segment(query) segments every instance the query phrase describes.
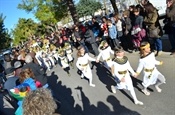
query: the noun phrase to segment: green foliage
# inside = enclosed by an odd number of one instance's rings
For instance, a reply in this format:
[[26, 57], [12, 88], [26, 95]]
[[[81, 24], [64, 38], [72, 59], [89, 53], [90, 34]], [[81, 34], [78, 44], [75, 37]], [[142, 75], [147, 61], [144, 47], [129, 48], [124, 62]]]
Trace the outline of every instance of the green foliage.
[[80, 0], [78, 4], [77, 3], [76, 7], [79, 17], [87, 16], [92, 15], [92, 17], [97, 10], [101, 9], [102, 5], [100, 2], [96, 2], [96, 0]]
[[55, 23], [61, 20], [62, 18], [67, 16], [68, 12], [66, 2], [66, 0], [22, 0], [22, 3], [18, 5], [18, 8], [24, 10], [28, 12], [33, 12], [36, 18], [42, 22], [44, 22], [51, 23], [49, 22]]
[[14, 36], [13, 44], [16, 45], [20, 43], [20, 41], [25, 41], [29, 38], [36, 33], [36, 29], [38, 26], [38, 24], [34, 22], [30, 17], [30, 19], [20, 18], [18, 21], [18, 23], [14, 29], [12, 30], [13, 38]]
[[12, 39], [11, 38], [9, 32], [8, 34], [8, 30], [4, 27], [4, 21], [5, 17], [3, 17], [3, 14], [0, 14], [0, 49], [5, 49], [10, 47]]

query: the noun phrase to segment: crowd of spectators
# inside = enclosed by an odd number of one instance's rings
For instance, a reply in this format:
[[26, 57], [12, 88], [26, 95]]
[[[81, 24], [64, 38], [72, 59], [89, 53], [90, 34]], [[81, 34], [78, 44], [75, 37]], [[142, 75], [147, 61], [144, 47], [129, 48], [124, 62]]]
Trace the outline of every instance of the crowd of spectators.
[[[163, 34], [164, 34], [159, 22], [159, 17], [157, 9], [147, 0], [142, 0], [142, 2], [136, 6], [132, 5], [125, 11], [123, 11], [122, 15], [117, 14], [113, 14], [112, 16], [107, 18], [106, 16], [101, 17], [101, 23], [99, 23], [99, 19], [93, 17], [91, 22], [86, 22], [84, 25], [80, 23], [75, 24], [70, 28], [65, 27], [57, 29], [53, 29], [43, 37], [39, 36], [33, 36], [27, 39], [27, 41], [23, 44], [14, 48], [11, 54], [5, 54], [4, 57], [5, 63], [0, 65], [1, 78], [0, 80], [1, 84], [0, 89], [5, 88], [10, 94], [10, 90], [19, 85], [24, 83], [28, 83], [31, 91], [27, 95], [19, 106], [23, 109], [24, 115], [29, 115], [28, 112], [32, 112], [30, 114], [41, 115], [46, 112], [51, 112], [48, 115], [54, 114], [55, 109], [57, 108], [55, 103], [51, 94], [48, 90], [42, 88], [50, 88], [47, 81], [46, 72], [49, 71], [59, 63], [59, 55], [60, 50], [66, 51], [65, 44], [67, 43], [71, 45], [71, 50], [78, 48], [79, 45], [83, 46], [86, 52], [90, 52], [94, 54], [94, 57], [98, 56], [99, 52], [99, 45], [102, 40], [106, 40], [112, 49], [122, 46], [124, 50], [130, 53], [134, 51], [138, 51], [142, 41], [148, 41], [151, 45], [152, 51], [154, 51], [156, 56], [161, 55], [162, 51], [162, 42], [161, 38]], [[171, 55], [175, 55], [175, 0], [167, 0], [167, 5], [166, 18], [164, 21], [165, 24], [163, 29], [168, 36], [172, 47], [171, 51]], [[38, 100], [44, 106], [39, 108], [45, 110], [38, 113], [36, 112], [39, 111], [34, 109], [39, 107], [32, 103], [37, 103]], [[4, 102], [0, 104], [0, 112], [6, 114], [6, 110], [2, 107], [6, 104], [7, 105], [8, 101]], [[10, 110], [12, 110], [7, 112], [14, 112], [17, 110], [13, 107], [9, 106]], [[50, 99], [50, 102], [43, 102], [47, 99], [44, 98]], [[3, 98], [1, 91], [0, 98]], [[15, 113], [7, 113], [7, 114], [11, 115]]]

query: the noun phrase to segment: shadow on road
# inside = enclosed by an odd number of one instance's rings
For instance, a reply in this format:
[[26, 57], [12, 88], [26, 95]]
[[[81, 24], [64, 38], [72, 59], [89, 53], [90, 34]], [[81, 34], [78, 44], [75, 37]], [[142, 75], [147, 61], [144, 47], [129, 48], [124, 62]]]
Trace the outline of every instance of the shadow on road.
[[90, 101], [83, 91], [82, 87], [78, 87], [75, 89], [80, 91], [80, 93], [82, 101], [83, 109], [81, 109], [80, 105], [77, 104], [75, 109], [81, 110], [82, 115], [141, 115], [138, 112], [130, 110], [129, 109], [125, 107], [120, 104], [119, 100], [115, 99], [117, 98], [113, 96], [108, 96], [107, 101], [108, 102], [112, 105], [113, 109], [114, 110], [110, 110], [110, 108], [103, 102], [99, 101], [96, 106], [92, 104], [90, 104]]
[[[103, 102], [99, 101], [96, 106], [90, 103], [90, 101], [83, 91], [83, 88], [78, 86], [77, 88], [73, 89], [68, 88], [64, 85], [63, 85], [61, 81], [58, 81], [59, 77], [54, 73], [56, 72], [51, 72], [53, 73], [49, 76], [48, 77], [48, 82], [52, 90], [55, 97], [61, 101], [61, 108], [57, 111], [62, 115], [129, 115], [141, 115], [135, 111], [130, 110], [127, 108], [121, 105], [119, 101], [113, 96], [108, 96], [107, 101], [108, 102], [112, 105], [113, 109], [114, 110], [110, 110], [110, 108]], [[72, 90], [76, 90], [79, 100], [81, 104], [77, 103], [76, 105], [75, 102], [74, 98], [72, 95]], [[105, 76], [101, 76], [104, 77], [106, 77], [103, 82], [107, 83], [110, 81], [106, 82], [105, 81], [106, 79], [110, 79]], [[103, 73], [99, 74], [102, 75], [103, 75]]]
[[102, 64], [94, 62], [90, 62], [92, 63], [92, 66], [96, 66], [96, 74], [101, 82], [106, 85], [106, 87], [110, 92], [111, 90], [111, 85], [116, 85], [116, 84], [111, 75], [110, 71], [105, 68]]

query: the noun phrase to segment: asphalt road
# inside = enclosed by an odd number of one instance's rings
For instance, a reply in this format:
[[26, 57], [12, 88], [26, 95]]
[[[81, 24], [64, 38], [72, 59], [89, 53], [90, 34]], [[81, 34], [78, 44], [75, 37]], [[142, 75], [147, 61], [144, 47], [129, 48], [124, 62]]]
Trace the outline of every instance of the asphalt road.
[[[157, 60], [161, 60], [165, 63], [161, 66], [157, 66], [158, 70], [166, 77], [166, 84], [161, 85], [162, 91], [163, 92], [159, 93], [155, 90], [154, 86], [149, 87], [149, 90], [151, 93], [150, 97], [145, 95], [141, 92], [142, 84], [141, 86], [142, 78], [141, 74], [137, 79], [133, 79], [133, 83], [135, 88], [136, 94], [139, 100], [144, 102], [144, 106], [135, 105], [133, 102], [129, 92], [124, 90], [117, 90], [117, 93], [115, 94], [112, 93], [110, 87], [111, 85], [115, 85], [115, 83], [111, 77], [109, 72], [105, 68], [99, 64], [93, 63], [94, 66], [92, 70], [93, 76], [93, 83], [96, 84], [96, 87], [90, 87], [88, 84], [88, 80], [80, 78], [80, 75], [78, 75], [76, 67], [70, 70], [71, 74], [71, 77], [68, 77], [66, 73], [62, 69], [60, 66], [54, 67], [48, 74], [49, 83], [56, 97], [60, 99], [61, 103], [61, 107], [58, 112], [62, 115], [175, 115], [175, 69], [174, 71], [175, 65], [175, 57], [169, 54], [170, 47], [169, 42], [166, 38], [163, 39], [164, 43], [163, 46], [165, 52], [160, 56], [156, 57]], [[137, 52], [131, 53], [133, 54], [126, 53], [126, 55], [129, 59], [131, 65], [135, 70], [138, 64], [139, 58], [139, 53]], [[76, 56], [76, 50], [74, 50], [74, 55]], [[76, 59], [75, 57], [75, 63]]]

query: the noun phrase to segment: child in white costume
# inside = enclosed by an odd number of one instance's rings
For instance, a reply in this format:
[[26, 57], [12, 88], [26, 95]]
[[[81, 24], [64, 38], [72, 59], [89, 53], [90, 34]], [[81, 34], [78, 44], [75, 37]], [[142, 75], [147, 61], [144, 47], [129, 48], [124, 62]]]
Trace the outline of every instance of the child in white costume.
[[68, 62], [68, 60], [65, 54], [65, 51], [63, 49], [59, 49], [58, 54], [58, 58], [59, 58], [61, 62], [61, 66], [63, 69], [68, 75], [69, 77], [70, 75], [70, 71], [69, 73], [70, 68]]
[[162, 61], [158, 61], [155, 59], [155, 55], [154, 53], [150, 51], [150, 44], [147, 42], [142, 42], [141, 45], [140, 50], [141, 58], [140, 58], [138, 67], [136, 71], [137, 72], [137, 76], [139, 75], [142, 70], [144, 70], [143, 73], [144, 74], [143, 79], [142, 85], [144, 86], [144, 89], [142, 90], [145, 95], [150, 95], [150, 92], [147, 91], [147, 87], [151, 86], [149, 85], [154, 85], [155, 83], [155, 87], [158, 92], [161, 92], [161, 88], [160, 90], [159, 85], [163, 84], [164, 82], [165, 84], [165, 78], [157, 69], [155, 65], [162, 65], [163, 63]]
[[79, 46], [81, 47], [78, 47], [78, 51], [77, 54], [78, 58], [76, 64], [77, 68], [82, 72], [81, 78], [84, 78], [84, 76], [89, 79], [89, 85], [93, 87], [95, 87], [95, 84], [92, 83], [92, 72], [89, 64], [88, 61], [96, 61], [96, 59], [92, 58], [87, 54], [89, 53], [85, 53], [85, 50], [83, 46]]
[[113, 61], [113, 65], [111, 69], [112, 69], [112, 74], [115, 78], [117, 85], [115, 86], [111, 86], [111, 89], [113, 93], [116, 93], [116, 89], [125, 89], [129, 90], [133, 98], [135, 104], [138, 105], [143, 105], [143, 102], [139, 101], [136, 96], [133, 85], [132, 80], [130, 74], [131, 73], [134, 77], [136, 74], [130, 65], [130, 64], [127, 57], [125, 56], [124, 55], [124, 51], [122, 47], [119, 47], [115, 49], [115, 57]]
[[107, 69], [111, 68], [113, 62], [112, 61], [111, 54], [114, 54], [114, 52], [108, 44], [107, 41], [102, 41], [100, 45], [100, 50], [99, 48], [100, 52], [97, 58], [97, 63], [99, 61], [101, 57], [102, 57], [102, 58], [104, 62], [105, 67], [107, 67]]
[[71, 45], [71, 44], [66, 42], [64, 45], [64, 49], [66, 53], [67, 58], [70, 65], [70, 67], [71, 65], [73, 69], [74, 67], [73, 61], [74, 61], [73, 55], [73, 51]]

